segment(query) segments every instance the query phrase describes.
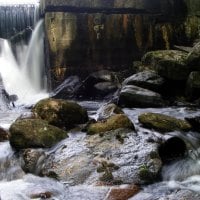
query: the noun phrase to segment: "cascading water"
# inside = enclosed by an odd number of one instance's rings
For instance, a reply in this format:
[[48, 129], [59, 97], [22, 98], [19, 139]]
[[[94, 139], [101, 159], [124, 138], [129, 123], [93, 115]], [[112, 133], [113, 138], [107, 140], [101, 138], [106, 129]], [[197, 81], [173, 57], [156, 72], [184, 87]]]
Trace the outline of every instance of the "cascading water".
[[0, 73], [3, 79], [3, 81], [6, 91], [10, 94], [16, 94], [18, 97], [18, 104], [30, 104], [39, 99], [47, 96], [46, 91], [46, 81], [44, 69], [43, 58], [44, 60], [43, 53], [43, 21], [39, 21], [33, 33], [28, 47], [25, 45], [18, 47], [17, 56], [18, 60], [17, 61], [11, 49], [11, 45], [8, 40], [1, 39], [0, 46], [1, 50], [0, 57]]

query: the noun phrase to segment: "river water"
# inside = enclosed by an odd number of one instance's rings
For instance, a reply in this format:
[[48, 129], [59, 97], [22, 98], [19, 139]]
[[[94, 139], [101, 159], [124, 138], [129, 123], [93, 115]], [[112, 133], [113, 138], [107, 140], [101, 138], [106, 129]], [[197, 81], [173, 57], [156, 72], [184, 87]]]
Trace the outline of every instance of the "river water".
[[[8, 142], [2, 142], [0, 145], [0, 194], [1, 200], [17, 200], [30, 199], [34, 197], [34, 199], [43, 199], [47, 192], [51, 193], [51, 199], [67, 200], [90, 200], [88, 199], [104, 200], [109, 188], [105, 187], [97, 187], [84, 185], [80, 185], [72, 187], [69, 186], [64, 183], [48, 178], [44, 178], [29, 174], [24, 173], [20, 166], [21, 162], [17, 154], [13, 151]], [[173, 194], [174, 191], [194, 191], [194, 193], [199, 199], [198, 193], [200, 193], [200, 161], [198, 158], [194, 159], [188, 157], [183, 160], [178, 161], [171, 165], [163, 167], [163, 182], [153, 184], [149, 186], [145, 186], [139, 194], [132, 198], [132, 200], [146, 200], [167, 199], [168, 195]], [[200, 110], [188, 108], [180, 108], [160, 108], [152, 109], [154, 108], [142, 109], [137, 108], [129, 109], [124, 109], [124, 111], [134, 123], [138, 133], [143, 132], [152, 132], [159, 137], [159, 133], [141, 127], [138, 121], [138, 115], [145, 112], [150, 112], [161, 113], [180, 118], [195, 116], [200, 115]], [[8, 129], [11, 123], [19, 116], [25, 113], [26, 114], [31, 111], [23, 107], [19, 107], [14, 109], [2, 112], [0, 116], [0, 126]], [[87, 109], [91, 118], [96, 118], [96, 111], [104, 102], [95, 102], [85, 101], [78, 103]], [[78, 146], [76, 138], [81, 136], [73, 134], [73, 138], [69, 138], [71, 145]], [[78, 152], [80, 150], [76, 148], [72, 150]], [[55, 145], [51, 150], [58, 148]], [[72, 149], [69, 149], [69, 153], [71, 153]], [[48, 152], [50, 150], [47, 149], [44, 151]]]

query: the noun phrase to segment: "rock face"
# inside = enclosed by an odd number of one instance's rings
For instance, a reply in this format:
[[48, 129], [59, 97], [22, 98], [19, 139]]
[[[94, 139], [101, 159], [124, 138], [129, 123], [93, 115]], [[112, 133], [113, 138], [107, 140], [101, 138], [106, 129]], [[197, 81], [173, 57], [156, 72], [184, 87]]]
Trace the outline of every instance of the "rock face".
[[192, 51], [188, 54], [187, 59], [187, 61], [188, 65], [195, 66], [199, 66], [200, 64], [200, 42], [198, 43], [193, 47]]
[[87, 111], [81, 107], [81, 106], [74, 102], [62, 100], [60, 99], [53, 99], [49, 98], [51, 99], [45, 99], [40, 101], [34, 106], [32, 110], [36, 117], [48, 121], [49, 124], [57, 126], [63, 128], [72, 128], [74, 125], [83, 123], [87, 122], [88, 118]]
[[119, 100], [119, 104], [125, 107], [160, 107], [164, 105], [165, 104], [160, 94], [157, 93], [152, 91], [135, 86], [131, 85], [127, 85], [123, 87], [120, 93]]
[[5, 141], [9, 139], [9, 133], [2, 128], [0, 126], [0, 142], [1, 142]]
[[138, 117], [140, 123], [142, 123], [145, 127], [150, 128], [152, 128], [158, 130], [162, 132], [167, 132], [179, 130], [177, 131], [186, 131], [191, 130], [192, 127], [191, 126], [187, 121], [179, 119], [176, 119], [176, 118], [161, 114], [153, 113], [144, 113]]
[[123, 114], [117, 114], [113, 116], [112, 116], [105, 121], [101, 122], [93, 123], [95, 124], [90, 124], [88, 128], [87, 129], [87, 133], [91, 135], [94, 134], [103, 133], [108, 131], [115, 130], [121, 128], [134, 129], [134, 125], [133, 124], [127, 116]]
[[47, 148], [51, 147], [61, 140], [67, 137], [67, 133], [64, 131], [58, 128], [48, 124], [47, 122], [40, 119], [25, 119], [23, 120], [18, 120], [12, 124], [9, 130], [10, 132], [10, 143], [14, 148], [18, 150], [28, 148]]

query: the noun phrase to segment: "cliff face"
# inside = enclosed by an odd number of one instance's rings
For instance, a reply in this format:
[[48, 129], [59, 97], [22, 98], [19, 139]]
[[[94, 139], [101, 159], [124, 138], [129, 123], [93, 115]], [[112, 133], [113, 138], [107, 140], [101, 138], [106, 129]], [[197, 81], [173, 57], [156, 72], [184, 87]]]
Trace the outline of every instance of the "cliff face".
[[47, 56], [47, 64], [49, 65], [50, 75], [52, 79], [53, 87], [61, 83], [65, 78], [71, 74], [76, 74], [86, 76], [89, 72], [103, 69], [122, 70], [132, 66], [132, 61], [139, 59], [146, 51], [154, 49], [170, 49], [174, 44], [181, 45], [190, 43], [199, 36], [199, 23], [198, 8], [200, 11], [200, 6], [198, 0], [151, 0], [153, 1], [145, 0], [76, 0], [72, 1], [66, 0], [44, 0], [41, 6], [45, 17], [45, 21]]

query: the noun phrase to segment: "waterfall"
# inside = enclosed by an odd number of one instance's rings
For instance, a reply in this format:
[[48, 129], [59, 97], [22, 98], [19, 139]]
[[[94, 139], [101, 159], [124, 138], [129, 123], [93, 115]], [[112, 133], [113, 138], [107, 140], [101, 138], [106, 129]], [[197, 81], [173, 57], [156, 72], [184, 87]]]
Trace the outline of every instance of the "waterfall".
[[24, 45], [18, 46], [17, 56], [15, 57], [12, 51], [11, 46], [8, 40], [2, 39], [0, 41], [0, 50], [1, 48], [0, 57], [0, 71], [6, 91], [10, 94], [14, 94], [18, 96], [18, 104], [29, 104], [33, 103], [39, 99], [47, 97], [46, 88], [46, 82], [44, 66], [43, 61], [44, 58], [43, 53], [44, 48], [43, 43], [43, 20], [39, 21], [34, 30], [29, 44], [28, 46]]
[[36, 10], [38, 6], [36, 5], [27, 5], [29, 4], [23, 5], [8, 5], [2, 4], [0, 1], [0, 37], [3, 38], [7, 39], [13, 37], [18, 34], [28, 29], [30, 29], [34, 27], [34, 19], [36, 18], [35, 13], [36, 13], [35, 10]]

